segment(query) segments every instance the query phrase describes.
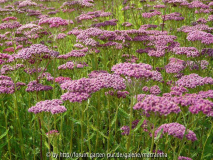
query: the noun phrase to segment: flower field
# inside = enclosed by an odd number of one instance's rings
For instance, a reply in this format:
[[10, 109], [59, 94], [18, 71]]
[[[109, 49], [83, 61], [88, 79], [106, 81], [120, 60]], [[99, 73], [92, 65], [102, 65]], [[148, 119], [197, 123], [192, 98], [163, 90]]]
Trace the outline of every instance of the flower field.
[[0, 142], [0, 160], [44, 160], [57, 159], [88, 160], [123, 159], [146, 160], [157, 159], [180, 160], [212, 160], [213, 156], [213, 1], [209, 0], [68, 0], [0, 0]]

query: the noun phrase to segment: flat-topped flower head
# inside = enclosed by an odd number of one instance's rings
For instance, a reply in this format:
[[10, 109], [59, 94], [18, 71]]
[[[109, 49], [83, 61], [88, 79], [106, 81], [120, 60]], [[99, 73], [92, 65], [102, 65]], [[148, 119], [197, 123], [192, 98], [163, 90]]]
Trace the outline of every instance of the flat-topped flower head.
[[31, 6], [37, 6], [37, 3], [34, 2], [30, 0], [27, 0], [20, 2], [18, 6], [18, 8], [21, 8]]
[[81, 103], [84, 101], [85, 101], [90, 98], [91, 94], [83, 92], [66, 92], [68, 93], [63, 93], [65, 94], [61, 95], [61, 99], [64, 101], [68, 101], [72, 103], [76, 102]]
[[3, 23], [0, 24], [0, 30], [7, 29], [15, 29], [20, 27], [21, 25], [19, 22], [15, 21], [11, 22]]
[[47, 100], [38, 102], [36, 105], [28, 109], [28, 112], [34, 112], [32, 113], [37, 114], [43, 112], [49, 112], [53, 114], [55, 114], [62, 113], [67, 111], [67, 110], [64, 106], [60, 105], [63, 104], [63, 101], [59, 99], [54, 99], [52, 100]]
[[49, 56], [50, 56], [54, 57], [58, 55], [58, 51], [57, 54], [55, 51], [49, 50], [47, 46], [40, 44], [34, 44], [32, 45], [28, 48], [23, 48], [23, 49], [18, 51], [17, 56], [20, 59], [26, 59], [24, 60], [31, 59], [36, 57], [40, 57], [41, 58], [46, 55]]
[[139, 78], [151, 78], [152, 76], [152, 70], [151, 72], [152, 67], [151, 65], [143, 63], [137, 63], [139, 64], [131, 63], [120, 63], [115, 65], [114, 65], [111, 70], [112, 72], [113, 70], [115, 74], [122, 75], [130, 77], [134, 77], [138, 79]]
[[41, 91], [48, 91], [54, 89], [50, 86], [46, 86], [42, 84], [38, 83], [36, 80], [34, 81], [29, 82], [29, 85], [28, 83], [26, 91], [29, 92], [31, 92], [38, 91], [36, 92]]
[[156, 85], [155, 85], [151, 87], [150, 88], [150, 93], [156, 95], [160, 94], [161, 92], [160, 87]]
[[169, 73], [179, 73], [183, 70], [184, 70], [186, 66], [184, 61], [176, 58], [171, 58], [169, 59], [170, 61], [165, 67], [166, 72]]
[[213, 84], [213, 78], [209, 77], [202, 77], [197, 74], [193, 73], [189, 75], [186, 75], [182, 77], [177, 81], [176, 82], [177, 85], [180, 86], [188, 88], [194, 88], [198, 86], [202, 86], [206, 84]]
[[0, 94], [13, 94], [15, 91], [15, 85], [11, 78], [11, 77], [0, 75]]
[[148, 112], [148, 114], [152, 112], [157, 113], [161, 115], [167, 116], [168, 114], [172, 113], [176, 113], [176, 114], [180, 112], [181, 111], [179, 106], [168, 98], [164, 97], [161, 97], [153, 95], [142, 95], [142, 97], [140, 96], [141, 97], [137, 100], [141, 100], [140, 102], [136, 103], [134, 107], [132, 108], [135, 110], [141, 110], [145, 111], [146, 115]]
[[52, 28], [56, 27], [57, 28], [61, 26], [66, 26], [70, 23], [68, 21], [63, 19], [59, 17], [53, 17], [49, 18], [46, 18], [40, 19], [38, 25], [46, 25], [44, 24], [49, 25], [50, 28]]
[[197, 48], [193, 47], [176, 47], [172, 49], [173, 52], [178, 55], [186, 55], [188, 57], [196, 57], [200, 56], [200, 54]]
[[198, 114], [199, 112], [203, 112], [204, 115], [205, 113], [205, 115], [213, 117], [213, 102], [209, 101], [210, 100], [198, 99], [193, 105], [189, 107], [189, 111], [193, 114]]
[[187, 130], [186, 129], [185, 126], [182, 125], [178, 123], [167, 123], [169, 124], [164, 124], [159, 127], [155, 132], [155, 137], [157, 136], [158, 132], [160, 132], [162, 128], [163, 130], [161, 137], [165, 134], [167, 134], [179, 139], [183, 139], [185, 131], [185, 129], [186, 131], [186, 135], [185, 136], [188, 140], [192, 141], [192, 142], [197, 140], [196, 134], [192, 131], [188, 129]]
[[195, 30], [196, 31], [189, 32], [187, 36], [187, 40], [190, 41], [201, 41], [201, 43], [208, 44], [206, 45], [211, 44], [213, 43], [213, 35], [209, 33], [203, 31]]

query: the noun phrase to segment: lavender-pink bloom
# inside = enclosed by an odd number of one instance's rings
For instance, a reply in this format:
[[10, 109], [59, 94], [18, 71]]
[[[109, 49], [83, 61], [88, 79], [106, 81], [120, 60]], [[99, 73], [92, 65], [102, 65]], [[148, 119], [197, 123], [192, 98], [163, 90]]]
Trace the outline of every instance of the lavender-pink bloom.
[[164, 124], [159, 127], [155, 132], [155, 137], [157, 136], [158, 132], [160, 132], [162, 128], [163, 130], [161, 137], [162, 137], [162, 135], [166, 134], [174, 136], [176, 138], [183, 139], [185, 131], [185, 129], [186, 131], [186, 135], [185, 136], [187, 139], [192, 141], [192, 142], [197, 140], [196, 134], [192, 131], [188, 129], [187, 130], [186, 129], [185, 126], [182, 125], [178, 123], [167, 123], [169, 124]]
[[28, 112], [34, 112], [32, 113], [37, 114], [43, 112], [51, 112], [52, 114], [56, 114], [65, 112], [68, 110], [63, 106], [60, 105], [63, 104], [63, 101], [59, 99], [54, 99], [52, 100], [47, 100], [38, 102], [36, 105], [28, 109]]
[[87, 100], [91, 95], [89, 93], [79, 92], [73, 92], [75, 93], [71, 92], [66, 92], [68, 93], [63, 93], [65, 94], [61, 95], [61, 99], [64, 101], [69, 101], [73, 103], [75, 102], [79, 102], [80, 103]]
[[42, 84], [38, 83], [36, 82], [38, 81], [33, 81], [29, 82], [29, 84], [27, 86], [26, 92], [27, 90], [27, 92], [42, 91], [46, 91], [54, 89], [50, 86], [46, 86]]

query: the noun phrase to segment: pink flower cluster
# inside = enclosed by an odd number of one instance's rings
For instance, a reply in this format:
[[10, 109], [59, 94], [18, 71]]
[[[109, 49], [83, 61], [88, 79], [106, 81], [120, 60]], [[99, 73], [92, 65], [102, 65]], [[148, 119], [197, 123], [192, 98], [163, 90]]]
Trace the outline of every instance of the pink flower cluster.
[[74, 62], [70, 61], [72, 62], [66, 62], [66, 63], [59, 66], [58, 69], [61, 70], [70, 69], [71, 70], [75, 68], [82, 68], [86, 66], [89, 66], [85, 63], [79, 62], [81, 63]]
[[50, 18], [46, 18], [40, 19], [38, 25], [45, 25], [45, 24], [49, 25], [50, 28], [52, 28], [56, 27], [57, 28], [61, 26], [67, 26], [69, 24], [68, 21], [63, 19], [59, 17], [52, 17]]
[[164, 97], [161, 97], [153, 95], [143, 95], [137, 98], [142, 99], [142, 101], [137, 103], [133, 108], [134, 110], [138, 110], [142, 109], [146, 114], [151, 112], [158, 113], [161, 115], [167, 116], [168, 114], [172, 113], [176, 113], [176, 114], [180, 112], [181, 111], [179, 106], [168, 98]]
[[200, 42], [208, 45], [213, 43], [213, 35], [209, 33], [202, 31], [197, 30], [195, 31], [189, 32], [187, 36], [187, 40], [190, 41], [202, 41]]
[[56, 114], [65, 112], [68, 110], [63, 106], [60, 105], [63, 104], [63, 101], [59, 99], [54, 99], [52, 100], [47, 100], [38, 102], [35, 106], [33, 106], [27, 110], [29, 111], [27, 112], [34, 112], [32, 113], [37, 114], [43, 112], [51, 112], [52, 114]]
[[15, 91], [15, 85], [11, 78], [7, 76], [4, 76], [0, 75], [0, 94], [13, 94]]
[[163, 130], [161, 137], [165, 134], [171, 135], [175, 137], [175, 138], [182, 139], [183, 139], [185, 131], [186, 131], [186, 135], [185, 136], [188, 140], [192, 141], [192, 142], [197, 140], [196, 134], [192, 131], [188, 129], [186, 130], [185, 126], [182, 125], [178, 123], [167, 123], [169, 124], [164, 124], [159, 127], [155, 132], [155, 137], [157, 136], [158, 132], [160, 132], [162, 128]]
[[57, 56], [58, 53], [54, 52], [56, 51], [49, 50], [47, 46], [40, 44], [34, 44], [32, 45], [28, 48], [23, 48], [22, 50], [18, 51], [18, 54], [17, 55], [19, 59], [24, 59], [27, 60], [25, 59], [37, 58], [35, 57], [39, 58], [40, 56], [40, 58], [45, 55], [51, 56], [55, 57], [53, 56]]
[[177, 85], [180, 86], [188, 88], [194, 88], [198, 86], [202, 86], [206, 84], [213, 84], [213, 78], [209, 77], [201, 77], [197, 74], [191, 73], [193, 74], [187, 75], [186, 75], [181, 78], [177, 81], [176, 82]]
[[38, 83], [36, 80], [34, 81], [29, 82], [29, 85], [28, 83], [26, 91], [28, 92], [32, 92], [37, 91], [35, 92], [42, 91], [46, 91], [54, 89], [50, 86], [46, 86], [42, 84]]
[[179, 73], [183, 70], [184, 70], [186, 66], [185, 61], [175, 58], [171, 58], [169, 59], [170, 61], [165, 67], [166, 72], [169, 73]]

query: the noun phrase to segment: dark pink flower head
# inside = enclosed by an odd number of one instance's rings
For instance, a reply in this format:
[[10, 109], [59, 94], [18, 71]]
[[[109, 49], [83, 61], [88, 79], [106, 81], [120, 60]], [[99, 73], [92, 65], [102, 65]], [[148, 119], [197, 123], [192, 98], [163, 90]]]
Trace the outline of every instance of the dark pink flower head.
[[94, 2], [90, 0], [76, 0], [74, 1], [68, 2], [64, 2], [62, 6], [60, 7], [63, 8], [78, 8], [89, 7], [93, 7], [94, 5], [94, 4], [90, 2]]
[[64, 83], [63, 82], [71, 80], [71, 78], [67, 77], [57, 77], [56, 79], [55, 77], [55, 82], [59, 83], [60, 84]]
[[208, 21], [213, 21], [213, 15], [209, 15], [208, 17]]
[[180, 16], [183, 16], [179, 13], [177, 12], [173, 12], [175, 13], [172, 13], [165, 15], [162, 16], [162, 19], [164, 19], [164, 21], [172, 20], [179, 21], [185, 20], [183, 19], [185, 18]]
[[31, 6], [37, 6], [37, 3], [33, 2], [30, 0], [27, 0], [20, 2], [18, 6], [18, 8], [21, 8]]
[[85, 40], [89, 38], [96, 37], [102, 34], [104, 32], [100, 29], [96, 28], [88, 28], [88, 29], [81, 31], [81, 33], [77, 35], [77, 40]]
[[0, 94], [13, 94], [15, 91], [15, 85], [11, 78], [7, 76], [0, 75]]
[[180, 86], [188, 88], [196, 88], [198, 86], [202, 86], [206, 84], [213, 84], [213, 78], [209, 77], [204, 77], [204, 78], [199, 76], [198, 74], [193, 73], [189, 75], [186, 75], [181, 78], [177, 81], [176, 82], [177, 85]]
[[184, 61], [176, 58], [170, 58], [170, 61], [165, 67], [167, 73], [178, 73], [182, 71], [184, 69], [185, 69], [186, 66]]
[[209, 33], [197, 30], [195, 31], [189, 32], [187, 36], [187, 40], [190, 41], [201, 41], [201, 43], [203, 43], [209, 45], [207, 44], [212, 44], [213, 42], [213, 35]]
[[113, 70], [115, 74], [122, 75], [130, 77], [141, 78], [151, 78], [153, 74], [152, 73], [151, 68], [152, 70], [152, 66], [148, 64], [142, 63], [137, 63], [139, 64], [133, 63], [121, 63], [114, 65], [111, 70], [112, 72]]
[[61, 95], [61, 99], [64, 101], [68, 101], [72, 103], [76, 102], [81, 103], [84, 101], [86, 101], [89, 97], [90, 99], [91, 94], [83, 92], [66, 92], [68, 93], [63, 93], [65, 94]]
[[48, 18], [40, 19], [38, 25], [46, 25], [44, 24], [49, 25], [50, 28], [52, 28], [56, 27], [57, 28], [61, 26], [67, 26], [69, 24], [68, 21], [63, 19], [59, 17], [50, 17], [52, 18]]
[[150, 88], [150, 93], [156, 95], [160, 94], [161, 92], [161, 91], [159, 87], [160, 86], [155, 85]]
[[200, 54], [198, 50], [196, 49], [198, 48], [192, 47], [175, 47], [175, 49], [174, 47], [172, 51], [176, 54], [179, 55], [186, 55], [188, 57], [196, 57], [200, 56]]
[[82, 68], [89, 65], [85, 64], [87, 63], [81, 62], [80, 63], [69, 61], [71, 62], [66, 62], [66, 63], [59, 66], [58, 69], [60, 70], [64, 70], [68, 69], [71, 70], [77, 68]]
[[97, 91], [101, 89], [101, 86], [96, 83], [95, 79], [84, 78], [80, 78], [82, 79], [76, 80], [67, 81], [61, 84], [61, 88], [64, 90], [67, 90], [71, 92], [77, 92], [82, 93], [80, 92], [87, 93], [92, 93]]
[[38, 91], [36, 92], [41, 91], [46, 91], [54, 89], [50, 86], [46, 86], [42, 84], [38, 83], [36, 82], [38, 81], [33, 81], [29, 82], [29, 84], [27, 86], [26, 92], [27, 90], [27, 92], [31, 92]]
[[100, 71], [93, 71], [89, 74], [88, 75], [89, 78], [97, 78], [98, 75], [102, 73], [107, 73], [109, 72], [102, 70], [98, 70]]
[[18, 28], [22, 25], [18, 22], [16, 21], [12, 22], [2, 23], [0, 25], [0, 30], [7, 29], [13, 29]]
[[34, 44], [32, 45], [28, 48], [24, 48], [21, 50], [19, 50], [17, 55], [19, 59], [26, 59], [24, 60], [28, 59], [37, 58], [35, 57], [39, 58], [40, 56], [40, 58], [45, 55], [52, 56], [54, 57], [57, 56], [55, 52], [56, 51], [49, 50], [47, 46], [40, 44]]
[[14, 57], [14, 56], [8, 54], [0, 53], [0, 65], [3, 64], [13, 62], [15, 58]]
[[44, 73], [43, 73], [40, 75], [39, 75], [38, 79], [44, 79], [44, 78], [48, 81], [53, 81], [54, 80], [54, 76], [53, 78], [52, 75], [50, 73], [46, 72]]
[[146, 97], [140, 102], [136, 103], [134, 107], [133, 108], [134, 110], [138, 110], [142, 109], [147, 114], [148, 112], [148, 114], [152, 112], [157, 113], [161, 115], [167, 116], [168, 114], [175, 113], [177, 114], [178, 113], [181, 111], [179, 106], [168, 98], [164, 97], [161, 97], [153, 95], [146, 95]]
[[72, 50], [72, 51], [68, 53], [63, 55], [60, 55], [56, 58], [61, 59], [67, 59], [71, 57], [82, 57], [86, 56], [87, 51], [88, 53], [88, 48], [82, 48], [84, 49], [76, 50]]
[[206, 5], [200, 1], [196, 0], [195, 0], [191, 2], [189, 6], [189, 8], [197, 8], [208, 9], [209, 7], [210, 6]]
[[194, 104], [189, 107], [189, 111], [193, 114], [198, 114], [199, 112], [203, 112], [203, 114], [207, 114], [205, 115], [213, 117], [213, 102], [209, 101], [210, 100], [198, 99]]
[[186, 131], [186, 135], [185, 136], [188, 140], [192, 141], [192, 142], [197, 140], [196, 134], [192, 131], [188, 129], [187, 130], [186, 129], [185, 126], [182, 125], [178, 123], [167, 123], [169, 124], [164, 124], [159, 127], [155, 132], [155, 137], [157, 136], [158, 132], [160, 132], [162, 128], [163, 130], [161, 137], [165, 134], [167, 134], [179, 139], [183, 139], [185, 131], [185, 129]]
[[204, 48], [203, 50], [202, 48], [201, 54], [203, 55], [207, 55], [211, 57], [213, 57], [213, 49], [211, 48]]
[[155, 10], [152, 12], [148, 12], [142, 13], [142, 17], [146, 18], [150, 18], [157, 15], [161, 15], [161, 12], [159, 11]]
[[7, 17], [1, 20], [4, 22], [5, 21], [14, 21], [18, 19], [15, 17]]
[[144, 86], [142, 89], [143, 92], [149, 92], [150, 89], [148, 88], [150, 87]]
[[54, 99], [52, 100], [47, 100], [38, 102], [36, 105], [28, 109], [28, 112], [34, 112], [32, 113], [37, 114], [43, 112], [51, 112], [52, 114], [56, 114], [65, 112], [68, 110], [63, 106], [60, 105], [63, 104], [63, 101], [59, 99]]

